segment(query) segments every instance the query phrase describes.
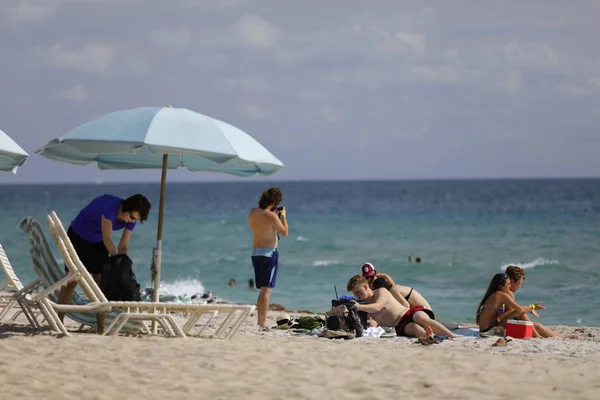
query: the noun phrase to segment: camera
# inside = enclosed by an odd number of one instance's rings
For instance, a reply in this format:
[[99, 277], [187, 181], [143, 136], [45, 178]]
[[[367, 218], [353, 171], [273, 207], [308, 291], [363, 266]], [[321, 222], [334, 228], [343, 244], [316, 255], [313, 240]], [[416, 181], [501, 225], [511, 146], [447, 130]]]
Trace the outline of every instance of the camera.
[[277, 209], [277, 211], [282, 211], [284, 207], [282, 206], [278, 206]]

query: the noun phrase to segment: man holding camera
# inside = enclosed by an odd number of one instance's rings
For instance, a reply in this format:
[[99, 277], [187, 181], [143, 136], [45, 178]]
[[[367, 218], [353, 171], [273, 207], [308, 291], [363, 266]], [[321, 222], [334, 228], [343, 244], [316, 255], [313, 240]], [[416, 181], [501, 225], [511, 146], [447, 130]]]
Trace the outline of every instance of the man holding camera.
[[258, 203], [259, 208], [252, 208], [248, 215], [248, 224], [253, 236], [252, 264], [254, 268], [256, 288], [260, 290], [257, 303], [258, 325], [263, 329], [267, 329], [267, 317], [271, 291], [275, 286], [279, 267], [278, 234], [284, 237], [288, 236], [288, 226], [285, 207], [280, 206], [283, 197], [280, 188], [271, 188], [263, 192]]

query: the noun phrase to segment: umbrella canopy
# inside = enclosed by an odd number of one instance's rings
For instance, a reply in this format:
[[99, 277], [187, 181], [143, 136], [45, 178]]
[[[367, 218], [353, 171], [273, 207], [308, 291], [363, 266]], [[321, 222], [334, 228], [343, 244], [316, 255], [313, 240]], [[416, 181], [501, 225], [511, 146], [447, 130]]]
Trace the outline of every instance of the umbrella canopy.
[[17, 167], [23, 165], [29, 155], [4, 132], [0, 129], [0, 171], [5, 171], [7, 172], [11, 171], [16, 172]]
[[[283, 167], [282, 163], [259, 143], [243, 131], [222, 121], [185, 109], [166, 107], [145, 107], [111, 113], [91, 121], [51, 141], [36, 152], [49, 159], [79, 165], [87, 165], [95, 161], [100, 169], [162, 169], [161, 187], [156, 247], [153, 252], [152, 273], [154, 284], [153, 301], [158, 301], [159, 295], [162, 246], [162, 232], [164, 209], [164, 194], [167, 169], [175, 169], [183, 166], [191, 171], [220, 172], [242, 177], [254, 175], [271, 175]], [[155, 324], [152, 331], [156, 332]]]
[[78, 165], [86, 165], [97, 161], [99, 169], [161, 169], [163, 165], [163, 154], [170, 154], [167, 166], [168, 170], [184, 167], [192, 171], [202, 171], [219, 172], [245, 177], [257, 174], [269, 175], [274, 173], [284, 165], [259, 143], [243, 131], [227, 123], [189, 110], [166, 107], [145, 107], [111, 113], [89, 122], [48, 143], [36, 152], [47, 158]]

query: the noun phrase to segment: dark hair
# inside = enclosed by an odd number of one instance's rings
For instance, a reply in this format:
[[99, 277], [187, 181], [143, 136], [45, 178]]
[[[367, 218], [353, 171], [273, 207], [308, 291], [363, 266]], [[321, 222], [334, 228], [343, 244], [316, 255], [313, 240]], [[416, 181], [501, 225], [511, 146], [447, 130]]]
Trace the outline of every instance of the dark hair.
[[121, 212], [139, 212], [140, 216], [140, 222], [142, 223], [147, 220], [151, 207], [150, 203], [146, 197], [140, 194], [135, 194], [122, 201], [121, 206]]
[[511, 265], [506, 268], [505, 272], [512, 281], [517, 282], [522, 278], [524, 279], [525, 277], [525, 272], [523, 268], [517, 266]]
[[478, 323], [481, 310], [484, 304], [491, 295], [499, 290], [504, 282], [508, 277], [505, 273], [499, 273], [494, 275], [494, 276], [491, 280], [487, 290], [483, 298], [479, 304], [477, 311], [476, 318], [476, 323]]
[[283, 197], [282, 193], [280, 189], [274, 187], [263, 191], [263, 192], [258, 203], [260, 209], [264, 209], [268, 206], [272, 204], [279, 205], [282, 201]]
[[391, 290], [393, 286], [389, 283], [387, 279], [383, 277], [378, 277], [380, 278], [375, 279], [372, 284], [372, 289], [375, 290], [381, 288], [387, 288], [385, 289]]

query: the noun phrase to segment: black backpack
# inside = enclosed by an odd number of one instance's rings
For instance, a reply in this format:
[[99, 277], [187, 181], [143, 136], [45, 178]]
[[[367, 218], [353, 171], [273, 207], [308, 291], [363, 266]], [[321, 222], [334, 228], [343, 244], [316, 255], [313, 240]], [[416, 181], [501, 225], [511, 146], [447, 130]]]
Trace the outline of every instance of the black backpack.
[[101, 290], [109, 301], [141, 301], [140, 285], [138, 283], [132, 268], [133, 262], [126, 254], [119, 254], [114, 256], [110, 257], [110, 264], [104, 266], [100, 286]]

